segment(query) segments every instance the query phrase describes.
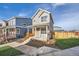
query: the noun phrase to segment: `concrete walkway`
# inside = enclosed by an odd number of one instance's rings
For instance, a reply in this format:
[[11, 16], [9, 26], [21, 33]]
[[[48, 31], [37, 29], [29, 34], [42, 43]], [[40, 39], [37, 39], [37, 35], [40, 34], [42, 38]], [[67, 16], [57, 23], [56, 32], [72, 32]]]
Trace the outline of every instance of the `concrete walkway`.
[[57, 52], [54, 53], [54, 55], [59, 56], [79, 56], [79, 46], [78, 46], [76, 47], [75, 47], [67, 49]]
[[29, 42], [30, 41], [32, 37], [31, 37], [27, 39], [23, 42], [21, 43], [14, 41], [16, 42], [13, 42], [5, 44], [0, 45], [0, 47], [9, 46], [14, 47], [14, 48], [25, 44]]
[[79, 56], [79, 46], [75, 47], [63, 50], [57, 52], [53, 52], [46, 54], [43, 55], [48, 56]]
[[16, 49], [24, 53], [25, 56], [36, 56], [37, 54], [37, 48], [30, 46], [26, 45], [23, 45], [16, 47]]
[[44, 56], [79, 56], [79, 46], [67, 49], [63, 50], [57, 49], [56, 48], [44, 47], [37, 48], [30, 46], [25, 45], [15, 48], [23, 52], [24, 54], [25, 52], [25, 56], [37, 56], [35, 55]]
[[51, 53], [56, 52], [61, 50], [59, 49], [53, 48], [45, 46], [41, 47], [38, 48], [26, 45], [22, 45], [18, 47], [15, 48], [18, 50], [24, 53], [23, 57], [24, 56], [38, 56], [36, 55], [41, 56], [43, 55], [46, 54], [53, 52]]

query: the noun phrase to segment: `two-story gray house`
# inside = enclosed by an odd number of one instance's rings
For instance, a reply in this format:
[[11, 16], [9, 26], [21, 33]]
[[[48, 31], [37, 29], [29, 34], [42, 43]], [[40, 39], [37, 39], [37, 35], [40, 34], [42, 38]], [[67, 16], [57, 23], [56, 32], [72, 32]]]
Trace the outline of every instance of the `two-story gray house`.
[[40, 9], [40, 7], [32, 17], [32, 27], [33, 25], [32, 29], [35, 34], [34, 37], [34, 39], [44, 41], [46, 41], [54, 37], [52, 37], [53, 29], [53, 24], [54, 24], [52, 16], [50, 12], [46, 10]]
[[6, 21], [2, 20], [0, 20], [0, 37], [4, 35], [4, 29], [6, 26]]
[[5, 34], [6, 38], [19, 38], [24, 37], [25, 33], [26, 35], [27, 30], [28, 29], [24, 27], [31, 25], [31, 19], [30, 18], [22, 17], [13, 17], [9, 19], [7, 23], [7, 25], [5, 29], [5, 32], [6, 36]]

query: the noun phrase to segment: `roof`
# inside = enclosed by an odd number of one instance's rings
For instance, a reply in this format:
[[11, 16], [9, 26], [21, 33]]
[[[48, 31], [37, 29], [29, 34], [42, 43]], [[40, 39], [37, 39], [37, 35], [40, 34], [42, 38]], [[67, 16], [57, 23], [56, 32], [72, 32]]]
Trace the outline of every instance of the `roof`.
[[31, 18], [32, 19], [37, 15], [40, 10], [43, 10], [41, 11], [45, 12], [49, 14], [51, 18], [53, 23], [54, 23], [51, 12], [48, 11], [44, 9], [39, 8], [36, 12]]
[[6, 24], [9, 20], [17, 18], [21, 18], [25, 19], [23, 18], [28, 19], [32, 19], [30, 18], [18, 16], [14, 16], [12, 17], [7, 20], [1, 20], [0, 18], [0, 22], [5, 22]]
[[61, 28], [63, 27], [55, 26], [53, 27], [56, 28]]
[[32, 19], [30, 18], [18, 16], [14, 16], [9, 19], [8, 20], [8, 21], [12, 19], [19, 18], [28, 19]]
[[56, 32], [60, 31], [58, 32], [63, 31], [65, 30], [63, 28], [58, 26], [54, 26], [54, 31], [58, 31]]
[[36, 12], [31, 18], [33, 19], [38, 13], [40, 11], [42, 11], [50, 14], [50, 12], [46, 10], [39, 8]]

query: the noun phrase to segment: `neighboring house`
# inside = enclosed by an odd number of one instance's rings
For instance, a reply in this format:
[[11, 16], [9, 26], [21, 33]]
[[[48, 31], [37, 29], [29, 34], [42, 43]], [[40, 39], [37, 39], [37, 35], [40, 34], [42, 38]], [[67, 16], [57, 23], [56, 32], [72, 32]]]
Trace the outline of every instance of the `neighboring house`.
[[26, 35], [27, 29], [28, 28], [23, 28], [30, 25], [31, 25], [31, 19], [30, 18], [20, 17], [13, 17], [9, 19], [7, 25], [7, 27], [5, 29], [6, 34], [6, 38], [19, 38], [24, 37], [25, 33]]
[[33, 16], [32, 19], [32, 24], [33, 28], [32, 26], [32, 31], [35, 35], [34, 34], [34, 39], [41, 40], [42, 41], [46, 41], [53, 38], [52, 36], [53, 28], [53, 24], [54, 24], [52, 16], [50, 12], [39, 8]]
[[65, 30], [63, 28], [58, 26], [54, 26], [54, 32], [60, 32]]
[[7, 26], [6, 25], [5, 21], [4, 20], [0, 20], [0, 28]]
[[4, 29], [6, 26], [6, 21], [2, 20], [0, 20], [0, 36], [3, 36], [4, 34]]
[[6, 26], [6, 21], [2, 20], [0, 20], [0, 44], [5, 41], [4, 36], [5, 36], [4, 33], [5, 35], [4, 29]]

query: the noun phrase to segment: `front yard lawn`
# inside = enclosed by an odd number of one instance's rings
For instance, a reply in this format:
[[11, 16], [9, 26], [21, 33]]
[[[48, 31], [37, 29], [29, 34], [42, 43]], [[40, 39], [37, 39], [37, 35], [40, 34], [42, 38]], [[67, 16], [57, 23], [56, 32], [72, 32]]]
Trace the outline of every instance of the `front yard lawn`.
[[58, 39], [56, 40], [56, 44], [55, 44], [58, 48], [63, 49], [69, 48], [77, 46], [79, 46], [79, 38], [69, 38], [67, 39]]
[[15, 56], [23, 54], [23, 53], [19, 51], [14, 48], [7, 46], [3, 47], [1, 47], [0, 50], [0, 56]]

